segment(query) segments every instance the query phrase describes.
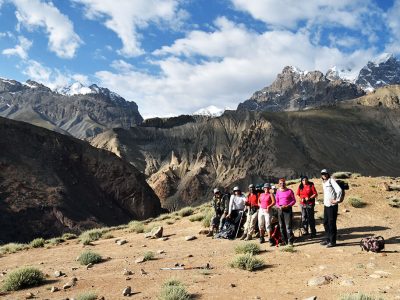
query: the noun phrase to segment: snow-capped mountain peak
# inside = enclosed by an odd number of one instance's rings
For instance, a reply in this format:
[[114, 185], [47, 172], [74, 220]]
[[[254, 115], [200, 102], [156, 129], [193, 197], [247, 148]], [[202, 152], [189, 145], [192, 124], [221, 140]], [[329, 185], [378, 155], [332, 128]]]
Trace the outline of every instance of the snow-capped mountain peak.
[[380, 66], [378, 65], [385, 63], [392, 58], [394, 58], [394, 55], [391, 53], [383, 53], [381, 54], [370, 61], [376, 66]]
[[193, 113], [193, 115], [198, 115], [216, 117], [220, 116], [224, 113], [225, 109], [222, 109], [212, 105], [209, 106], [204, 108], [202, 108]]
[[334, 66], [328, 70], [326, 74], [326, 77], [330, 80], [335, 80], [340, 79], [351, 82], [355, 82], [357, 78], [359, 71], [357, 70], [353, 70], [349, 68], [341, 68], [337, 66]]
[[79, 82], [74, 82], [74, 83], [68, 86], [60, 87], [56, 89], [57, 92], [64, 95], [69, 95], [69, 96], [81, 94], [82, 95], [93, 93], [97, 93], [97, 91], [93, 90], [89, 87], [86, 86]]

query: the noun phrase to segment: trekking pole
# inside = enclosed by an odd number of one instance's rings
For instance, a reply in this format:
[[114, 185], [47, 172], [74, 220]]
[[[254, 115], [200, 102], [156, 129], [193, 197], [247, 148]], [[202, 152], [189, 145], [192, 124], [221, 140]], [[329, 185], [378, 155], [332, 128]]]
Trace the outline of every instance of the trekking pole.
[[243, 210], [238, 224], [238, 228], [235, 235], [235, 240], [237, 238], [238, 234], [238, 233], [240, 229], [241, 224], [244, 212], [244, 210]]

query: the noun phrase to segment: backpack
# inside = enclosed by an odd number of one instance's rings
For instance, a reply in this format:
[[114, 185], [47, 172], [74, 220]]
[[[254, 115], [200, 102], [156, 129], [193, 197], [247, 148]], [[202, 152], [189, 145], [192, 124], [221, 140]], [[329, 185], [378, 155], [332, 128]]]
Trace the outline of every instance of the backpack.
[[369, 252], [369, 251], [377, 253], [384, 249], [385, 245], [385, 241], [383, 237], [382, 236], [378, 236], [376, 237], [370, 237], [363, 239], [360, 241], [360, 245], [361, 249], [366, 251]]
[[215, 235], [215, 238], [231, 239], [235, 239], [236, 229], [235, 223], [234, 223], [227, 219], [224, 223], [224, 224], [220, 232]]
[[336, 180], [335, 178], [336, 183], [338, 184], [342, 191], [342, 194], [340, 200], [341, 203], [344, 199], [345, 195], [345, 191], [350, 189], [349, 188], [349, 187], [348, 183], [342, 180], [338, 179]]

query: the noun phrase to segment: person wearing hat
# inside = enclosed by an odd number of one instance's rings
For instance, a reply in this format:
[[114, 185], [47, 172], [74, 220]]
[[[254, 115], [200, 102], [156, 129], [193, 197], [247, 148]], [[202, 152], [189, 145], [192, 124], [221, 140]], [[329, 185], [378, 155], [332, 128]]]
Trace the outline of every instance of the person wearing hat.
[[335, 180], [331, 177], [326, 168], [321, 171], [322, 182], [324, 197], [324, 220], [325, 238], [320, 244], [329, 248], [336, 246], [337, 232], [337, 227], [336, 223], [337, 221], [338, 207], [338, 203], [341, 203], [342, 190]]
[[297, 190], [296, 195], [300, 198], [300, 203], [302, 223], [303, 230], [305, 235], [309, 235], [309, 227], [311, 232], [311, 238], [314, 238], [316, 236], [315, 219], [314, 214], [315, 200], [318, 194], [313, 183], [309, 181], [307, 176], [303, 176], [301, 179], [301, 182]]
[[[234, 222], [237, 218], [238, 217], [240, 212], [243, 212], [245, 205], [246, 198], [241, 192], [240, 188], [236, 185], [233, 189], [233, 193], [230, 198], [228, 207], [228, 211], [227, 218], [229, 218]], [[240, 224], [237, 225], [240, 226]]]
[[229, 197], [227, 194], [223, 194], [218, 188], [214, 188], [213, 193], [214, 195], [212, 199], [212, 205], [215, 214], [211, 221], [209, 233], [208, 232], [207, 236], [210, 237], [217, 233], [222, 227], [225, 221], [226, 216], [228, 213], [228, 203]]
[[285, 244], [293, 245], [294, 238], [293, 229], [293, 212], [292, 207], [296, 202], [293, 190], [286, 187], [286, 180], [282, 177], [279, 181], [279, 187], [276, 193], [275, 197], [276, 201], [276, 205], [278, 209], [278, 217], [282, 239]]
[[269, 235], [269, 239], [271, 246], [275, 245], [275, 244], [272, 238], [272, 234], [270, 226], [271, 214], [272, 207], [275, 205], [275, 196], [271, 190], [271, 186], [268, 182], [263, 185], [264, 192], [259, 196], [258, 203], [259, 207], [258, 218], [258, 222], [260, 234], [260, 238], [259, 240], [261, 244], [265, 242], [264, 236], [267, 229]]
[[249, 193], [245, 202], [246, 209], [247, 211], [247, 215], [246, 222], [244, 226], [244, 231], [241, 240], [250, 240], [252, 239], [252, 235], [256, 229], [256, 225], [258, 217], [258, 208], [259, 210], [258, 201], [258, 194], [256, 191], [254, 184], [250, 184], [249, 187]]

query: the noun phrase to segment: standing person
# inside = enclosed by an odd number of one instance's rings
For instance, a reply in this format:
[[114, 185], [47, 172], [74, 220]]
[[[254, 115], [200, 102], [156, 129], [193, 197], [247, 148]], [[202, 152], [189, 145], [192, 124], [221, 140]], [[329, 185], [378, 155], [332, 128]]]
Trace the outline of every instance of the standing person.
[[206, 235], [209, 237], [213, 236], [216, 233], [221, 229], [225, 220], [227, 214], [228, 208], [228, 195], [224, 194], [222, 194], [220, 190], [216, 188], [213, 190], [214, 194], [212, 201], [212, 205], [215, 214], [211, 221], [210, 232]]
[[250, 240], [252, 239], [252, 235], [256, 229], [256, 225], [258, 217], [258, 208], [259, 210], [258, 201], [258, 194], [256, 191], [254, 184], [250, 184], [249, 187], [249, 193], [246, 200], [245, 204], [248, 214], [247, 212], [247, 217], [246, 222], [244, 226], [244, 232], [241, 238], [241, 240]]
[[[226, 217], [230, 219], [231, 221], [236, 223], [237, 218], [238, 220], [239, 213], [243, 213], [245, 206], [246, 197], [242, 194], [240, 188], [236, 185], [233, 189], [233, 195], [231, 195], [228, 207], [228, 213]], [[235, 225], [240, 227], [240, 224]]]
[[293, 190], [286, 187], [286, 180], [282, 177], [279, 181], [279, 188], [277, 189], [275, 197], [276, 201], [276, 205], [278, 209], [278, 216], [281, 234], [283, 240], [286, 244], [293, 245], [294, 236], [293, 231], [293, 214], [292, 207], [296, 202]]
[[309, 181], [307, 176], [303, 176], [302, 178], [296, 194], [299, 197], [301, 210], [302, 226], [305, 232], [304, 234], [307, 235], [309, 234], [309, 227], [311, 232], [311, 238], [314, 238], [316, 236], [315, 219], [314, 214], [315, 200], [318, 194], [313, 183]]
[[271, 192], [271, 187], [269, 183], [266, 183], [263, 185], [264, 191], [259, 197], [258, 203], [259, 207], [258, 218], [258, 222], [260, 234], [260, 244], [265, 242], [264, 236], [267, 229], [269, 235], [269, 239], [271, 246], [275, 245], [274, 241], [272, 237], [272, 233], [270, 224], [271, 218], [271, 212], [272, 208], [275, 204], [275, 197], [272, 191]]
[[330, 177], [329, 172], [324, 168], [321, 172], [322, 181], [324, 197], [324, 219], [325, 239], [320, 243], [328, 248], [336, 246], [337, 232], [337, 225], [336, 225], [338, 210], [338, 205], [342, 200], [342, 195], [343, 191], [334, 179]]

